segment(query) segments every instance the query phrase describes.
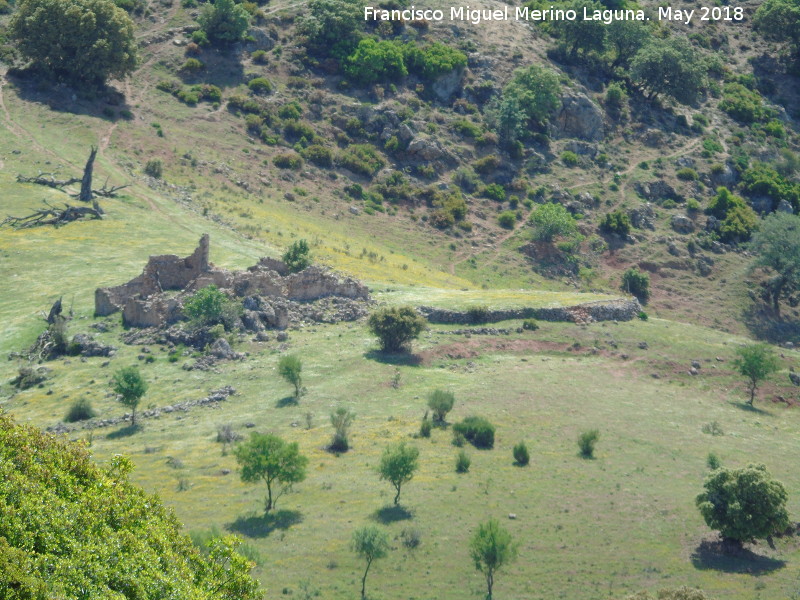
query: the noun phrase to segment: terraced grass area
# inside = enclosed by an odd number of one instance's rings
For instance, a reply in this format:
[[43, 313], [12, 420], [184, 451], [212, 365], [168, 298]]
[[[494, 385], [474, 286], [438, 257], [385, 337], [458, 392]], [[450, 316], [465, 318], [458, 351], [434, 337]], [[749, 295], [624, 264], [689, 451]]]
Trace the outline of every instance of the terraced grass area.
[[[520, 559], [497, 579], [498, 598], [620, 598], [634, 591], [687, 584], [699, 586], [721, 598], [787, 598], [798, 589], [794, 565], [800, 554], [795, 539], [776, 540], [775, 551], [762, 543], [753, 548], [758, 560], [731, 559], [701, 552], [701, 541], [714, 538], [693, 506], [713, 450], [727, 467], [762, 461], [788, 486], [790, 515], [800, 512], [800, 478], [790, 458], [800, 451], [800, 423], [795, 409], [766, 400], [747, 411], [743, 383], [727, 366], [742, 338], [653, 318], [648, 322], [594, 324], [588, 327], [546, 322], [538, 332], [496, 337], [452, 336], [446, 327], [434, 327], [416, 344], [416, 362], [387, 360], [374, 352], [375, 345], [362, 324], [322, 325], [291, 332], [287, 344], [242, 342], [250, 357], [206, 373], [181, 369], [190, 357], [173, 364], [157, 346], [149, 348], [155, 363], [136, 361], [140, 348], [125, 346], [105, 369], [101, 358], [55, 361], [53, 379], [42, 388], [19, 393], [3, 405], [20, 419], [45, 426], [58, 422], [74, 399], [85, 395], [105, 417], [124, 412], [108, 394], [108, 375], [117, 367], [136, 362], [152, 385], [142, 404], [160, 406], [203, 396], [211, 389], [231, 383], [239, 393], [214, 408], [197, 408], [144, 421], [143, 430], [132, 435], [117, 427], [70, 435], [90, 440], [97, 460], [105, 461], [120, 451], [134, 457], [136, 481], [165, 498], [189, 530], [237, 531], [262, 562], [256, 571], [269, 597], [300, 593], [301, 582], [327, 599], [353, 598], [362, 564], [347, 549], [352, 529], [374, 521], [389, 529], [393, 542], [390, 558], [375, 564], [369, 583], [372, 598], [458, 599], [480, 595], [482, 581], [469, 562], [467, 541], [478, 522], [491, 516], [500, 518], [520, 543]], [[280, 500], [277, 513], [263, 516], [264, 487], [240, 483], [234, 458], [215, 441], [217, 428], [226, 423], [246, 437], [251, 431], [271, 432], [298, 443], [310, 460], [307, 479]], [[450, 422], [474, 414], [486, 417], [498, 427], [494, 450], [467, 449], [473, 461], [469, 474], [455, 474], [451, 432], [434, 428], [431, 439], [411, 439], [417, 433], [428, 393], [437, 386], [454, 391], [457, 401]], [[402, 491], [402, 510], [391, 509], [391, 489], [374, 471], [384, 446], [404, 438], [421, 449], [420, 471]], [[332, 433], [327, 417], [339, 405], [355, 411], [351, 452], [337, 457], [324, 450]], [[302, 357], [307, 394], [295, 405], [287, 401], [291, 389], [274, 370], [280, 353], [295, 353]], [[765, 387], [764, 397], [793, 396], [785, 371], [800, 360], [796, 352], [787, 352], [782, 371]], [[595, 461], [577, 457], [576, 435], [591, 427], [601, 430]], [[513, 466], [511, 447], [523, 439], [531, 449], [531, 466]], [[404, 529], [417, 529], [423, 541], [417, 550], [405, 549], [400, 538]], [[703, 434], [702, 425], [717, 421], [723, 436]], [[701, 360], [700, 376], [688, 375], [689, 359]], [[99, 335], [111, 342], [119, 330]], [[398, 372], [400, 387], [390, 385]]]

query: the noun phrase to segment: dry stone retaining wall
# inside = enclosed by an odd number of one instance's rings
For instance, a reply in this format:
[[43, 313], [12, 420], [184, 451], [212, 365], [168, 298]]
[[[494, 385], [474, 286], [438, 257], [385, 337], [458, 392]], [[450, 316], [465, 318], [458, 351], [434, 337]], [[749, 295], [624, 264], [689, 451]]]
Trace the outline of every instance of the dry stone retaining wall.
[[[489, 309], [481, 313], [481, 322], [497, 322], [506, 320], [531, 318], [544, 321], [586, 322], [615, 320], [620, 321], [629, 321], [636, 317], [643, 309], [636, 299], [630, 300], [604, 301], [582, 304], [570, 307], [544, 308], [526, 308], [493, 310]], [[474, 323], [473, 316], [467, 311], [459, 311], [421, 306], [417, 309], [430, 323], [451, 324], [469, 324]]]

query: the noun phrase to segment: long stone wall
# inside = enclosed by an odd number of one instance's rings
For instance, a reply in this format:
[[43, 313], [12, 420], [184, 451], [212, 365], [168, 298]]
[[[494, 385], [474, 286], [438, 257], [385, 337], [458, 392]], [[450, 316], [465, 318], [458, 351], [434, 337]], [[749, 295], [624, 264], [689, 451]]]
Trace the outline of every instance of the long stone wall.
[[[497, 310], [488, 309], [481, 313], [481, 322], [497, 322], [506, 320], [531, 318], [544, 321], [588, 322], [613, 320], [622, 321], [629, 321], [633, 319], [643, 310], [637, 299], [630, 300], [603, 301], [581, 304], [569, 307], [501, 309]], [[430, 323], [449, 324], [475, 324], [474, 313], [470, 311], [459, 311], [421, 306], [417, 309]]]

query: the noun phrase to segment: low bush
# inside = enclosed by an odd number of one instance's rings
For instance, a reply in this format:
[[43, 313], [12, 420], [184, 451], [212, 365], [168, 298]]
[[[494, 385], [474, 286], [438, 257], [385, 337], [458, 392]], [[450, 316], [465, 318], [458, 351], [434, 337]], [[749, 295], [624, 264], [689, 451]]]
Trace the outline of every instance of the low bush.
[[516, 212], [509, 210], [501, 212], [498, 216], [498, 224], [502, 227], [506, 229], [513, 229], [516, 222]]
[[370, 177], [374, 176], [377, 172], [385, 166], [385, 162], [380, 156], [373, 146], [366, 144], [353, 144], [345, 151], [339, 154], [337, 161], [341, 166], [355, 173]]
[[561, 154], [561, 160], [566, 166], [571, 167], [577, 166], [579, 163], [579, 159], [578, 155], [574, 152], [570, 151], [566, 151]]
[[198, 59], [194, 58], [190, 58], [185, 61], [185, 63], [178, 69], [182, 72], [187, 73], [195, 73], [200, 71], [204, 69], [205, 67], [204, 63]]
[[159, 159], [150, 159], [146, 164], [144, 168], [144, 173], [147, 175], [158, 179], [162, 177], [163, 173], [163, 162]]
[[301, 151], [301, 156], [306, 160], [320, 167], [327, 168], [331, 167], [333, 163], [333, 154], [330, 149], [320, 145], [312, 145], [305, 148]]
[[468, 454], [462, 449], [458, 453], [456, 458], [455, 469], [457, 473], [464, 473], [468, 472], [471, 465], [471, 460]]
[[248, 82], [248, 89], [255, 94], [260, 95], [264, 95], [268, 94], [272, 91], [273, 87], [270, 81], [263, 77], [258, 77], [253, 79]]
[[688, 166], [677, 171], [676, 175], [678, 179], [685, 181], [695, 181], [698, 179], [698, 175], [696, 171]]
[[607, 214], [601, 219], [599, 227], [602, 232], [609, 234], [615, 234], [625, 238], [630, 232], [632, 226], [629, 216], [625, 213], [619, 210]]
[[467, 441], [477, 448], [482, 449], [493, 449], [494, 443], [495, 427], [487, 420], [481, 417], [471, 416], [456, 424], [453, 428], [455, 433], [461, 433]]
[[593, 458], [595, 446], [599, 438], [599, 432], [596, 428], [591, 430], [587, 431], [580, 434], [578, 440], [578, 444], [580, 456], [584, 458]]
[[96, 412], [93, 408], [89, 400], [85, 398], [79, 398], [72, 404], [64, 418], [64, 421], [69, 423], [91, 419], [97, 416]]
[[525, 319], [522, 324], [523, 330], [534, 331], [538, 330], [539, 328], [538, 322], [534, 319]]
[[649, 300], [650, 294], [650, 279], [648, 273], [640, 272], [637, 268], [633, 267], [623, 272], [621, 289], [626, 292], [636, 297], [640, 302], [645, 303]]
[[291, 153], [284, 153], [276, 155], [273, 159], [273, 163], [277, 168], [299, 170], [303, 164], [303, 160], [301, 156], [293, 152]]
[[524, 442], [520, 442], [514, 446], [513, 451], [513, 455], [515, 462], [518, 466], [525, 466], [529, 464], [530, 458], [528, 448]]

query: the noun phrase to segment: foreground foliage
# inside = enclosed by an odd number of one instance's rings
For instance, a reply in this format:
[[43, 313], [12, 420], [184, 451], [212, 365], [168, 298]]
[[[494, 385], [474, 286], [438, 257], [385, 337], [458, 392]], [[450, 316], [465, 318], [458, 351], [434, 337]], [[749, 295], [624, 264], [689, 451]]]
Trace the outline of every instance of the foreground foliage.
[[62, 442], [31, 427], [18, 425], [8, 416], [0, 415], [0, 598], [134, 598], [144, 600], [166, 598], [227, 599], [246, 600], [260, 598], [258, 583], [249, 576], [251, 564], [235, 552], [236, 542], [233, 537], [212, 541], [209, 557], [205, 559], [181, 531], [181, 526], [170, 511], [164, 508], [157, 496], [151, 496], [127, 481], [132, 465], [126, 457], [115, 457], [108, 468], [97, 467], [91, 460], [88, 451], [80, 445]]

